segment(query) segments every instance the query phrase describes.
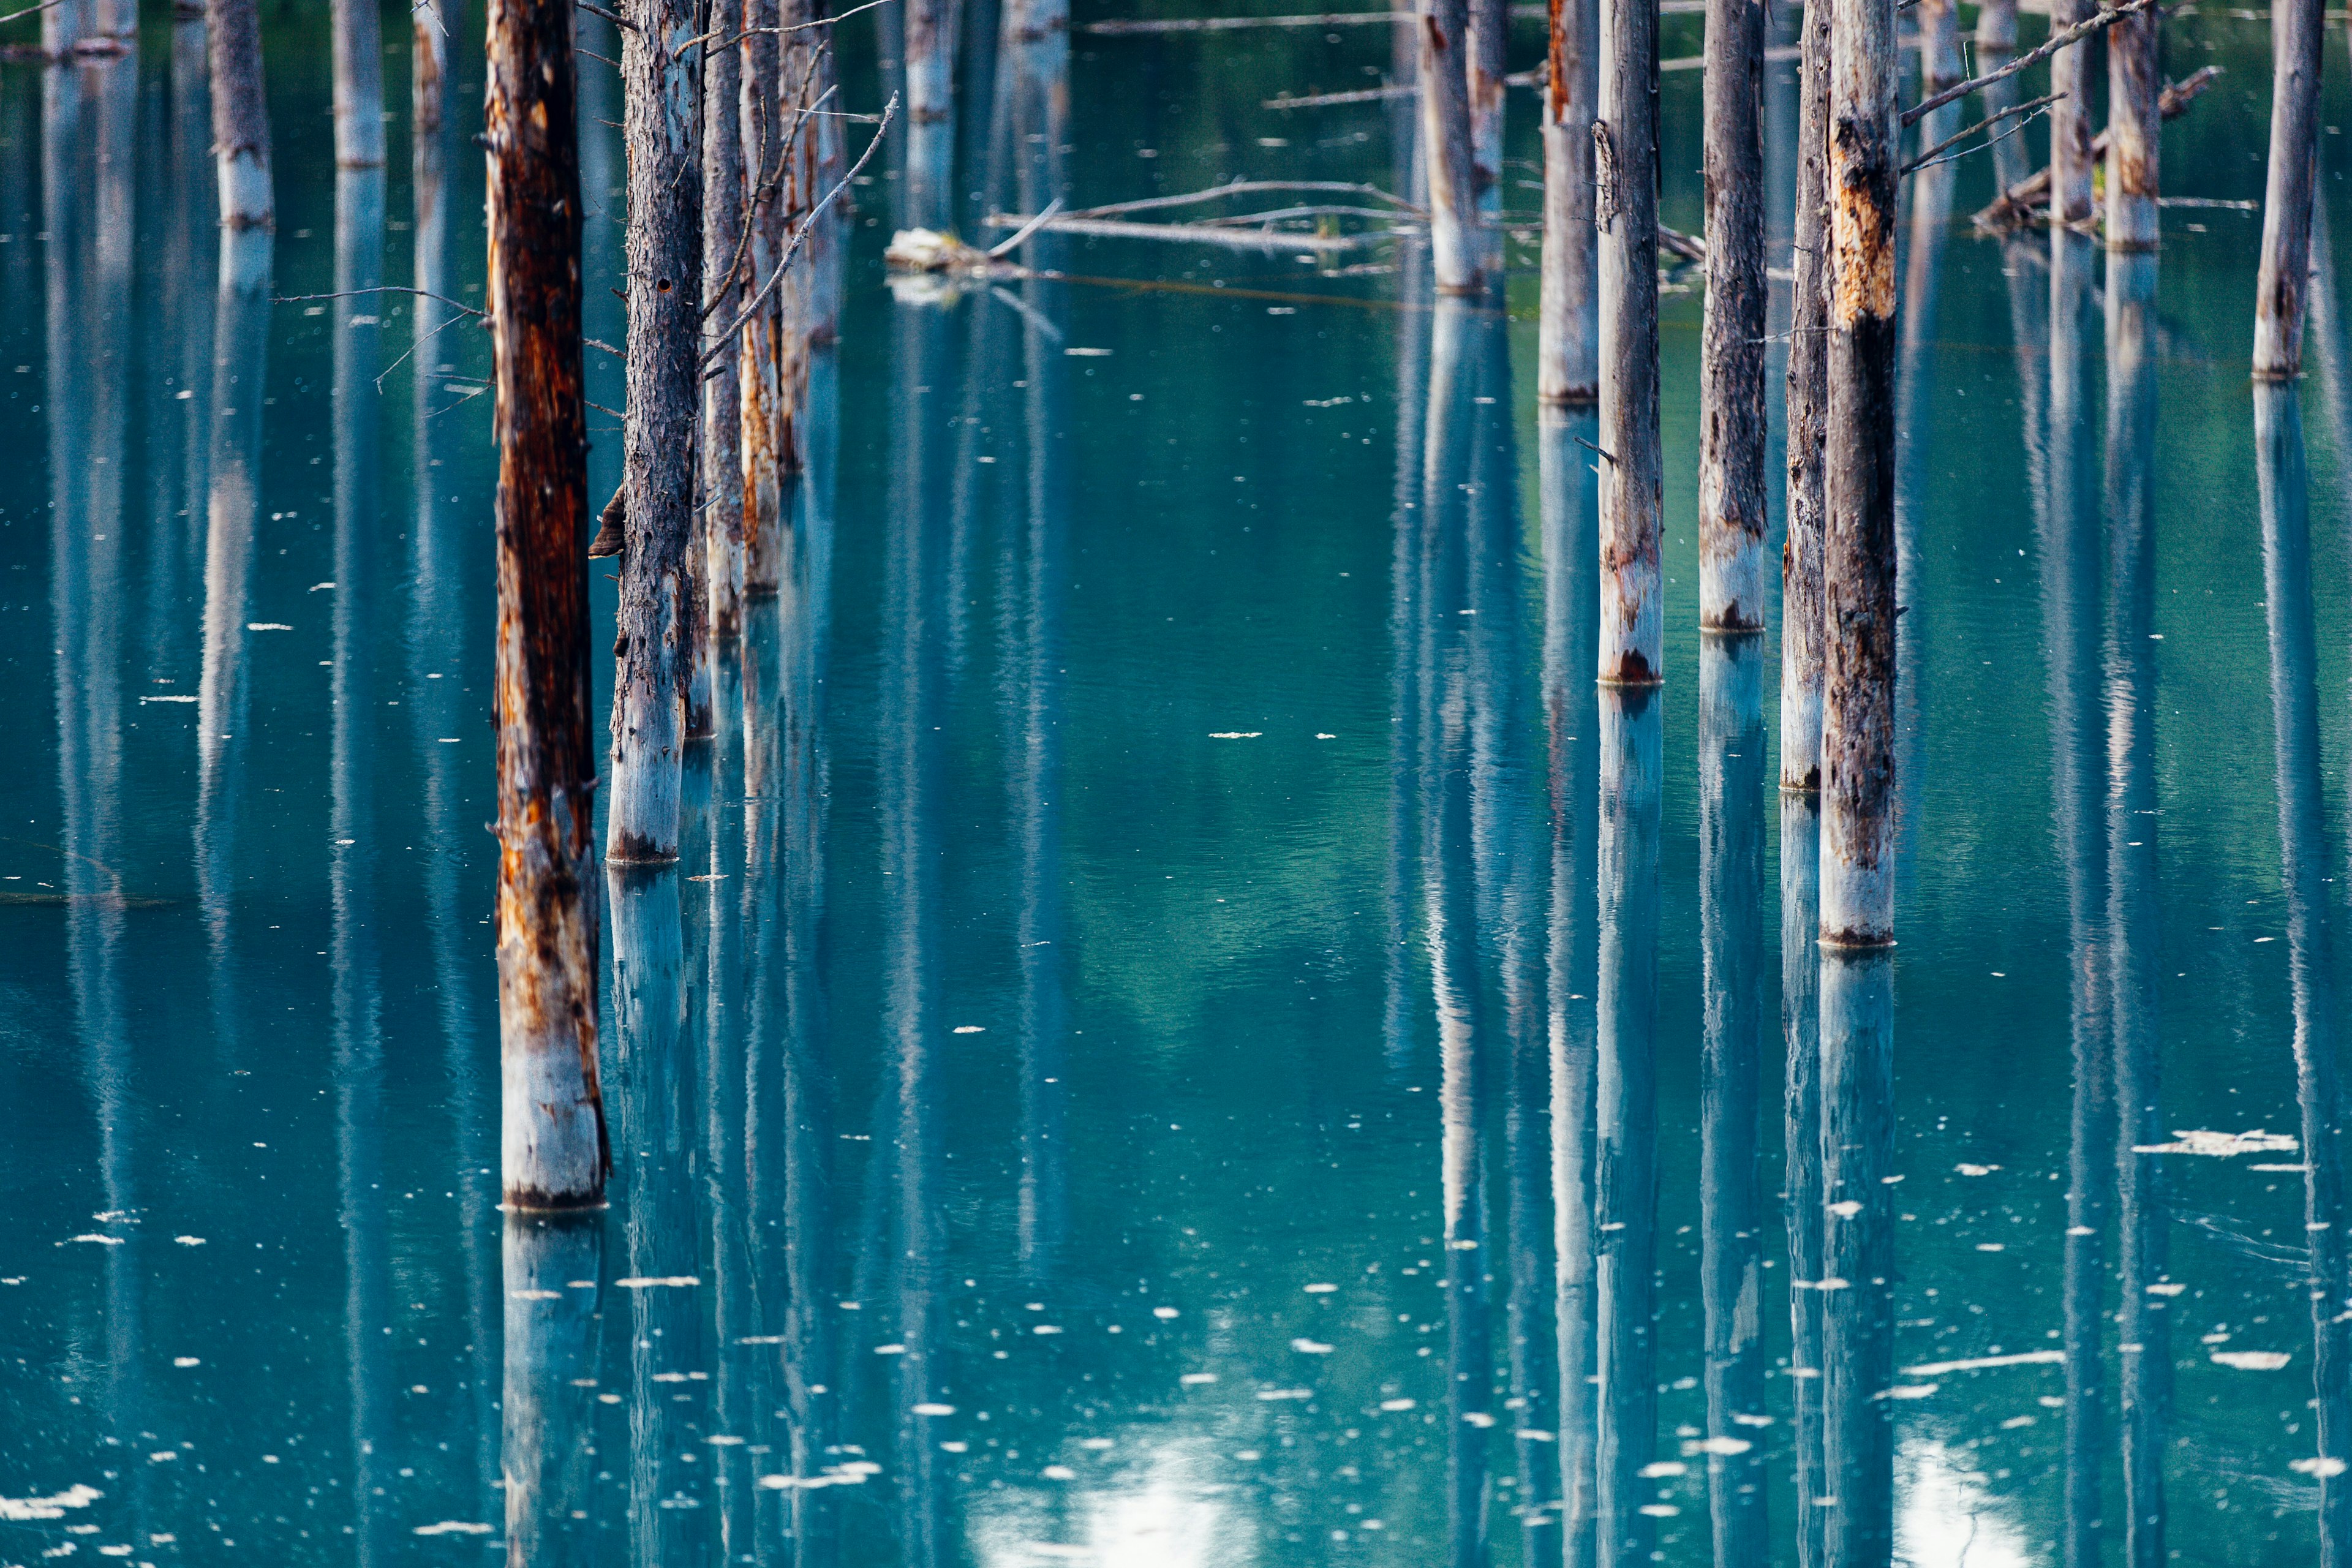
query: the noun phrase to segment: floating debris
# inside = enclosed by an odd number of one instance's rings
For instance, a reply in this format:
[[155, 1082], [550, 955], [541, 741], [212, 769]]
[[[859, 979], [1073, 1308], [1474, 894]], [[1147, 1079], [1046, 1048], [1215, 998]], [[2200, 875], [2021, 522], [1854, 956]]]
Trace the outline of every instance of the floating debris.
[[492, 1531], [494, 1526], [484, 1522], [452, 1521], [445, 1521], [415, 1528], [413, 1533], [419, 1536], [462, 1535], [486, 1535]]

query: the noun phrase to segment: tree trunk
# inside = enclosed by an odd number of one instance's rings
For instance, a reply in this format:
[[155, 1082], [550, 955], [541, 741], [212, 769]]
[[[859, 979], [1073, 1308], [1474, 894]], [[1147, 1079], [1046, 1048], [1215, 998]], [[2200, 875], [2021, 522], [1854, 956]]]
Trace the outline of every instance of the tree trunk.
[[1481, 286], [1467, 77], [1467, 0], [1428, 0], [1420, 18], [1419, 79], [1433, 279], [1439, 294], [1467, 294]]
[[906, 160], [906, 225], [943, 230], [952, 226], [952, 168], [954, 153], [954, 69], [961, 20], [959, 0], [907, 0], [903, 65], [909, 112]]
[[582, 232], [572, 5], [567, 0], [491, 0], [488, 16], [488, 287], [499, 467], [496, 508], [499, 616], [496, 675], [500, 864], [497, 924], [503, 1092], [502, 1186], [509, 1208], [581, 1207], [600, 1204], [609, 1161], [597, 1067], [598, 930], [592, 797], [596, 769], [589, 731], [586, 443], [582, 359]]
[[1508, 0], [1469, 0], [1467, 19], [1466, 93], [1471, 137], [1474, 250], [1482, 281], [1490, 289], [1500, 289], [1504, 275], [1503, 177], [1509, 13]]
[[333, 0], [331, 36], [335, 161], [339, 169], [379, 168], [384, 165], [383, 50], [380, 10], [376, 0]]
[[[740, 638], [744, 574], [744, 478], [742, 468], [741, 355], [730, 348], [719, 355], [702, 386], [700, 517], [697, 532], [705, 564], [706, 626], [713, 643]], [[723, 330], [750, 303], [750, 258], [742, 241], [749, 217], [740, 125], [740, 52], [722, 47], [703, 54], [703, 308], [706, 330]], [[708, 26], [740, 30], [746, 7], [742, 0], [716, 0]]]
[[1598, 116], [1593, 126], [1595, 221], [1599, 233], [1600, 411], [1601, 625], [1599, 678], [1624, 687], [1658, 685], [1663, 673], [1660, 538], [1663, 486], [1658, 405], [1657, 48], [1655, 0], [1601, 0]]
[[2158, 13], [2153, 8], [2137, 13], [2108, 29], [2108, 140], [2105, 186], [2106, 247], [2111, 250], [2154, 250], [2158, 241], [2160, 92]]
[[412, 166], [422, 171], [428, 143], [436, 150], [433, 154], [436, 169], [439, 163], [438, 143], [444, 122], [445, 91], [448, 63], [449, 35], [436, 5], [420, 0], [412, 7]]
[[629, 152], [627, 401], [624, 454], [626, 538], [618, 607], [606, 858], [617, 862], [667, 862], [679, 854], [681, 762], [696, 627], [686, 560], [693, 508], [700, 299], [701, 183], [696, 135], [695, 8], [685, 0], [643, 0], [623, 36], [625, 142]]
[[257, 0], [209, 0], [212, 129], [221, 225], [230, 230], [274, 227], [270, 131], [264, 90]]
[[[2092, 216], [2094, 155], [2090, 94], [2092, 46], [2086, 42], [2060, 51], [2050, 59], [2051, 90], [2066, 96], [2049, 107], [2051, 150], [2051, 213], [2053, 223], [2076, 224], [2086, 222]], [[2094, 0], [2051, 0], [2050, 28], [2053, 33], [2088, 19], [2096, 8]]]
[[1917, 0], [1918, 45], [1923, 98], [1965, 79], [1968, 74], [1960, 46], [1958, 28], [1958, 0]]
[[[777, 593], [781, 575], [782, 477], [777, 450], [777, 374], [775, 308], [773, 295], [742, 327], [738, 355], [746, 595], [767, 597]], [[742, 46], [739, 88], [739, 124], [751, 220], [748, 287], [755, 296], [771, 279], [781, 250], [782, 141], [777, 120], [780, 47], [776, 33], [751, 31]], [[773, 28], [779, 25], [778, 0], [748, 0], [745, 8], [746, 29]]]
[[2252, 372], [2258, 380], [2286, 380], [2299, 374], [2310, 266], [2310, 240], [2322, 67], [2323, 20], [2320, 0], [2283, 0], [2273, 8], [2273, 89]]
[[[818, 129], [825, 121], [806, 112], [819, 94], [820, 34], [815, 28], [785, 34], [780, 62], [779, 122], [784, 141], [779, 199], [779, 253], [811, 219], [820, 196], [821, 151]], [[776, 408], [778, 460], [784, 473], [797, 475], [803, 468], [804, 437], [799, 426], [806, 395], [814, 308], [814, 258], [805, 240], [777, 290], [778, 392]], [[820, 17], [814, 0], [782, 0], [780, 12], [786, 25], [805, 26]]]
[[[1816, 3], [1801, 11], [1801, 98], [1793, 232], [1790, 336], [1786, 374], [1786, 529], [1782, 566], [1782, 667], [1780, 689], [1780, 788], [1816, 795], [1820, 783], [1824, 594], [1822, 557], [1830, 263], [1827, 247], [1829, 226], [1828, 133], [1831, 92], [1831, 5]], [[1818, 821], [1808, 838], [1818, 841]]]
[[1892, 942], [1895, 854], [1893, 822], [1896, 594], [1895, 449], [1896, 323], [1895, 224], [1899, 149], [1895, 93], [1898, 60], [1894, 0], [1837, 0], [1833, 9], [1829, 160], [1832, 268], [1829, 330], [1824, 524], [1824, 664], [1822, 728], [1822, 941], [1836, 946], [1876, 946]]
[[1763, 0], [1710, 0], [1705, 40], [1704, 121], [1706, 286], [1701, 344], [1699, 493], [1700, 626], [1719, 632], [1759, 632], [1765, 625], [1768, 514], [1765, 489], [1765, 334], [1769, 289], [1765, 276], [1761, 84], [1764, 50]]
[[1598, 386], [1592, 125], [1597, 82], [1598, 0], [1551, 0], [1549, 9], [1549, 73], [1542, 92], [1542, 142], [1545, 168], [1538, 370], [1539, 401], [1549, 404], [1585, 404], [1598, 399]]

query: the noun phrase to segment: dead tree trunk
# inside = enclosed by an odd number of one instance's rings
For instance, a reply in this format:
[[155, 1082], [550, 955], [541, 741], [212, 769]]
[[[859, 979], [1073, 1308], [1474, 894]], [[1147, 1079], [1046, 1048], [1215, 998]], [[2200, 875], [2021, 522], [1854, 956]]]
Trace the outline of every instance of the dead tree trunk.
[[2273, 8], [2273, 90], [2252, 361], [2252, 375], [2261, 380], [2287, 380], [2299, 374], [2310, 265], [2310, 240], [2322, 65], [2323, 16], [2320, 0], [2280, 0]]
[[[699, 543], [703, 557], [707, 632], [713, 642], [740, 638], [744, 571], [744, 535], [740, 356], [730, 349], [717, 355], [703, 384]], [[749, 217], [740, 125], [740, 55], [735, 48], [719, 48], [703, 54], [703, 307], [706, 329], [722, 331], [750, 301], [749, 258], [742, 243]], [[742, 0], [715, 0], [708, 27], [740, 30], [746, 7]]]
[[1765, 330], [1769, 292], [1765, 273], [1761, 90], [1764, 48], [1763, 0], [1707, 0], [1703, 116], [1706, 279], [1700, 367], [1701, 416], [1699, 477], [1700, 621], [1703, 629], [1738, 633], [1764, 628], [1768, 520], [1765, 487]]
[[1958, 28], [1958, 0], [1919, 0], [1917, 6], [1918, 45], [1923, 98], [1967, 79], [1968, 73], [1961, 53]]
[[1791, 328], [1786, 377], [1786, 533], [1784, 541], [1780, 702], [1780, 788], [1813, 795], [1820, 785], [1823, 616], [1822, 552], [1830, 262], [1826, 249], [1829, 226], [1828, 141], [1832, 30], [1829, 5], [1817, 3], [1801, 12], [1801, 105], [1793, 229]]
[[2136, 251], [2155, 249], [2158, 239], [2159, 153], [2161, 79], [2158, 53], [2158, 13], [2152, 7], [2134, 14], [2108, 29], [2109, 117], [2105, 188], [2106, 247], [2111, 250]]
[[907, 0], [903, 65], [909, 112], [907, 162], [907, 222], [913, 226], [945, 228], [951, 224], [954, 141], [954, 64], [958, 49], [960, 10], [958, 0]]
[[209, 0], [209, 37], [212, 129], [221, 225], [231, 230], [274, 227], [270, 132], [264, 90], [257, 0]]
[[[775, 351], [775, 315], [772, 300], [744, 323], [740, 341], [739, 378], [746, 595], [773, 596], [780, 584], [781, 475], [776, 445], [777, 360]], [[768, 283], [780, 255], [782, 139], [777, 122], [779, 37], [772, 29], [778, 26], [778, 0], [750, 0], [745, 8], [746, 37], [740, 61], [739, 111], [747, 197], [751, 209], [750, 287], [755, 294]]]
[[695, 7], [684, 0], [641, 0], [622, 39], [625, 143], [629, 151], [627, 403], [624, 447], [626, 538], [618, 607], [607, 837], [609, 862], [667, 862], [678, 857], [682, 749], [695, 636], [686, 559], [692, 514], [700, 302], [701, 179], [696, 142]]
[[424, 170], [427, 141], [434, 144], [433, 161], [437, 169], [439, 158], [438, 144], [444, 121], [444, 100], [448, 62], [449, 34], [436, 6], [427, 0], [416, 0], [412, 8], [412, 167]]
[[[2065, 95], [2050, 107], [2051, 163], [2050, 209], [2053, 225], [2085, 223], [2092, 216], [2094, 162], [2090, 87], [2090, 48], [2081, 45], [2059, 51], [2051, 60], [2051, 92]], [[2050, 27], [2053, 33], [2088, 19], [2095, 8], [2093, 0], [2051, 0]]]
[[[780, 62], [779, 122], [783, 139], [778, 230], [784, 246], [812, 218], [821, 194], [819, 118], [809, 113], [817, 95], [822, 37], [814, 26], [821, 15], [815, 0], [783, 0], [780, 9], [785, 24], [804, 29], [785, 34]], [[776, 409], [778, 461], [784, 474], [796, 475], [802, 471], [805, 437], [799, 425], [806, 398], [816, 275], [806, 240], [778, 287], [778, 391]]]
[[1895, 421], [1897, 334], [1895, 216], [1899, 156], [1896, 87], [1899, 61], [1895, 0], [1835, 0], [1832, 15], [1829, 163], [1832, 273], [1829, 326], [1823, 563], [1825, 586], [1821, 901], [1822, 941], [1838, 946], [1878, 946], [1892, 942], [1895, 847], [1893, 834], [1895, 647]]
[[499, 472], [496, 508], [499, 616], [496, 676], [500, 862], [497, 931], [502, 1069], [502, 1192], [510, 1208], [563, 1208], [600, 1205], [609, 1158], [597, 1069], [598, 926], [593, 816], [595, 762], [589, 734], [590, 691], [585, 414], [582, 359], [582, 228], [572, 6], [568, 0], [491, 0], [488, 16], [488, 284]]
[[1470, 121], [1475, 249], [1481, 279], [1488, 287], [1499, 289], [1504, 276], [1503, 167], [1509, 18], [1508, 0], [1469, 0], [1466, 93]]
[[1476, 220], [1466, 65], [1467, 5], [1465, 0], [1428, 0], [1420, 18], [1419, 77], [1433, 278], [1439, 294], [1463, 294], [1476, 291], [1481, 283], [1475, 228]]
[[1595, 225], [1599, 234], [1599, 317], [1601, 382], [1599, 404], [1601, 622], [1598, 677], [1610, 685], [1650, 687], [1662, 679], [1663, 626], [1659, 539], [1663, 485], [1658, 404], [1657, 47], [1655, 0], [1601, 0], [1598, 115], [1593, 125]]
[[1538, 364], [1538, 399], [1546, 404], [1583, 404], [1597, 399], [1598, 386], [1592, 124], [1594, 114], [1599, 0], [1551, 0], [1549, 8], [1549, 71], [1543, 92], [1544, 206]]
[[383, 49], [380, 11], [375, 0], [334, 0], [331, 21], [332, 103], [336, 166], [340, 169], [380, 168], [384, 164]]

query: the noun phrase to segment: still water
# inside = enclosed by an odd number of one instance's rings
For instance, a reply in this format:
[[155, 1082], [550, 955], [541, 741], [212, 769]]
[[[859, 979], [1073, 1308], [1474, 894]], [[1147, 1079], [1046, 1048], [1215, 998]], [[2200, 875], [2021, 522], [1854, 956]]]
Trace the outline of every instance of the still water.
[[[1776, 793], [1777, 643], [1696, 636], [1696, 276], [1666, 299], [1668, 685], [1653, 698], [1595, 689], [1591, 421], [1532, 412], [1533, 277], [1513, 277], [1507, 310], [1429, 304], [1412, 254], [1352, 272], [1287, 255], [1040, 238], [1024, 255], [1064, 277], [894, 296], [877, 261], [910, 184], [895, 151], [859, 188], [839, 350], [821, 362], [788, 581], [720, 667], [720, 738], [694, 759], [687, 863], [608, 887], [604, 1066], [615, 1135], [611, 1212], [563, 1227], [505, 1221], [497, 1195], [487, 341], [413, 295], [295, 300], [392, 282], [479, 299], [478, 14], [461, 25], [448, 132], [420, 151], [396, 103], [388, 174], [331, 169], [323, 11], [268, 12], [280, 222], [266, 283], [219, 283], [198, 28], [153, 5], [131, 58], [0, 68], [0, 1563], [95, 1554], [142, 1563], [1103, 1563], [1867, 1561], [2306, 1564], [2352, 1544], [2336, 1038], [2343, 1017], [2352, 389], [2329, 220], [2352, 224], [2327, 140], [2312, 377], [2260, 402], [2245, 382], [2258, 214], [2222, 205], [2169, 210], [2160, 258], [1971, 235], [1993, 161], [1978, 155], [1911, 182], [1903, 379], [1902, 946], [1888, 959], [1826, 962], [1811, 942], [1811, 812]], [[1400, 182], [1394, 104], [1272, 113], [1262, 99], [1374, 82], [1389, 41], [1355, 30], [1072, 41], [1066, 114], [968, 59], [959, 221], [1265, 176]], [[2224, 204], [2259, 195], [2268, 40], [2255, 21], [2170, 22], [2168, 73], [2224, 63], [2222, 84], [2165, 133], [2167, 190]], [[619, 280], [618, 86], [583, 60], [591, 279]], [[1666, 73], [1666, 221], [1697, 228], [1697, 73]], [[617, 475], [618, 362], [590, 353], [596, 494]], [[844, 37], [848, 106], [879, 107], [892, 33]], [[1532, 116], [1515, 97], [1509, 207], [1535, 207]], [[1783, 193], [1795, 88], [1779, 66], [1767, 100]], [[618, 301], [592, 287], [590, 333], [620, 342]]]

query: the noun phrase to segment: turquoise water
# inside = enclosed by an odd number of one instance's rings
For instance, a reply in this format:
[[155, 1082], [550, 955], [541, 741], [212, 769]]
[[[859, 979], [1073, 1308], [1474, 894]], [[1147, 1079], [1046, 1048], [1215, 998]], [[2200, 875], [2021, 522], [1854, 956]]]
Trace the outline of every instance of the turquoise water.
[[[838, 354], [823, 363], [790, 583], [720, 668], [721, 737], [692, 768], [687, 863], [608, 888], [604, 1059], [616, 1169], [608, 1215], [551, 1230], [498, 1214], [492, 888], [488, 342], [403, 297], [279, 303], [218, 291], [196, 51], [155, 7], [134, 58], [0, 68], [0, 721], [14, 738], [0, 790], [0, 1563], [95, 1553], [137, 1562], [1115, 1563], [1586, 1561], [1867, 1561], [1874, 1517], [1908, 1563], [2309, 1563], [2352, 1542], [2328, 1460], [2348, 1454], [2335, 1037], [2342, 1019], [2351, 412], [2337, 258], [2324, 247], [2308, 379], [2260, 407], [2246, 380], [2258, 213], [2178, 207], [2152, 267], [2073, 249], [1970, 235], [1993, 178], [1981, 155], [1911, 191], [1905, 363], [1900, 948], [1881, 962], [1825, 963], [1805, 940], [1808, 812], [1775, 794], [1777, 643], [1696, 635], [1696, 276], [1666, 296], [1668, 685], [1647, 700], [1593, 688], [1590, 420], [1536, 418], [1532, 276], [1497, 310], [1428, 306], [1412, 268], [1341, 276], [1287, 256], [1055, 239], [1032, 253], [1068, 276], [900, 300], [879, 268], [904, 175], [878, 158], [859, 200]], [[1075, 41], [1060, 169], [974, 107], [964, 121], [963, 224], [1063, 183], [1078, 205], [1252, 176], [1399, 181], [1392, 105], [1268, 112], [1265, 97], [1371, 84], [1390, 56], [1380, 28]], [[416, 200], [401, 92], [386, 176], [331, 170], [323, 14], [268, 13], [280, 216], [270, 290], [282, 299], [430, 276], [479, 298], [478, 14], [459, 34], [443, 207]], [[2164, 143], [2167, 189], [2225, 203], [2259, 197], [2267, 57], [2258, 25], [2220, 16], [2168, 22], [2168, 69], [2228, 68]], [[617, 86], [584, 61], [591, 279], [618, 280]], [[1666, 74], [1665, 221], [1698, 228], [1696, 73]], [[879, 106], [877, 37], [850, 26], [847, 103]], [[1535, 206], [1532, 116], [1514, 96], [1511, 208]], [[617, 421], [592, 412], [595, 494], [617, 475]], [[591, 397], [620, 407], [618, 362], [590, 353]], [[592, 286], [589, 332], [619, 342], [619, 301]], [[1794, 92], [1778, 67], [1768, 110], [1784, 150]], [[2323, 216], [2351, 224], [2329, 138]]]

